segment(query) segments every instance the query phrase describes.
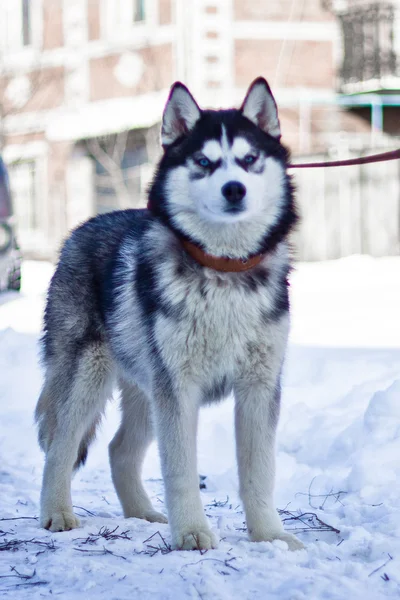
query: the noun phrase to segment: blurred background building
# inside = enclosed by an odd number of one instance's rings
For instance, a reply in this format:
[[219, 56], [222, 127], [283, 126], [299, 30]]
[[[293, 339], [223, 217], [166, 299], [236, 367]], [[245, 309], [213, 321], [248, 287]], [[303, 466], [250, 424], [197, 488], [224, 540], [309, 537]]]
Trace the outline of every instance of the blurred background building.
[[[227, 107], [240, 104], [250, 82], [259, 74], [268, 78], [279, 106], [284, 142], [291, 148], [294, 159], [344, 158], [398, 147], [400, 132], [400, 0], [173, 0], [0, 0], [0, 141], [2, 154], [9, 167], [20, 241], [24, 255], [53, 259], [68, 229], [97, 212], [144, 205], [146, 188], [159, 153], [159, 123], [170, 85], [176, 78], [187, 84], [202, 107]], [[295, 172], [303, 221], [296, 240], [300, 259], [319, 260], [357, 253], [398, 254], [400, 239], [400, 209], [399, 165], [397, 161], [376, 165]]]

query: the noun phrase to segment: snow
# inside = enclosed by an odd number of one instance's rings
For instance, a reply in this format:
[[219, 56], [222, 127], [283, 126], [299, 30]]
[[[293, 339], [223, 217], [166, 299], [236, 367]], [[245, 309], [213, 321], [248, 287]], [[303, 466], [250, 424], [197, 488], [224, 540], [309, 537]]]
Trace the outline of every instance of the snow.
[[66, 141], [111, 134], [132, 129], [148, 128], [159, 122], [161, 113], [170, 92], [166, 89], [141, 95], [102, 100], [85, 104], [76, 108], [62, 108], [49, 111], [49, 117], [46, 126], [46, 139], [56, 141]]
[[[53, 269], [50, 264], [29, 262], [24, 265], [22, 295], [11, 293], [0, 296], [0, 597], [18, 599], [58, 596], [71, 600], [84, 592], [86, 600], [171, 599], [192, 598], [215, 599], [332, 599], [373, 600], [400, 596], [400, 323], [397, 312], [400, 303], [399, 258], [353, 257], [334, 262], [299, 265], [291, 278], [293, 323], [290, 346], [284, 373], [283, 406], [279, 430], [276, 502], [288, 529], [303, 529], [299, 534], [307, 549], [288, 553], [284, 543], [249, 543], [237, 491], [231, 399], [202, 413], [199, 441], [199, 471], [207, 476], [202, 497], [213, 528], [221, 541], [218, 549], [206, 552], [168, 552], [169, 526], [124, 518], [111, 482], [106, 448], [118, 424], [117, 402], [113, 402], [85, 467], [73, 481], [73, 499], [82, 527], [66, 533], [51, 533], [38, 527], [37, 519], [43, 457], [38, 447], [32, 415], [41, 384], [41, 372], [37, 363], [38, 339], [46, 285]], [[153, 445], [143, 470], [147, 487], [157, 507], [163, 511], [163, 489], [156, 449]], [[328, 526], [311, 529], [317, 517]]]

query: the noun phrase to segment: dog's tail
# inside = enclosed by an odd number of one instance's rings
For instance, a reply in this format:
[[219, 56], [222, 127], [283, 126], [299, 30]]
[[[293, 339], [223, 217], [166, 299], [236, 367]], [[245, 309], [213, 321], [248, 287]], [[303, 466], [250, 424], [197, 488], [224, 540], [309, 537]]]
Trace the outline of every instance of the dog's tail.
[[79, 445], [77, 459], [74, 465], [74, 470], [77, 470], [85, 464], [87, 459], [89, 447], [94, 440], [96, 436], [96, 431], [99, 424], [101, 420], [101, 416], [99, 416], [90, 427], [86, 432], [81, 441]]
[[[35, 421], [38, 426], [38, 440], [40, 448], [47, 454], [56, 431], [57, 423], [56, 415], [51, 403], [51, 399], [45, 385], [39, 398], [35, 411]], [[99, 415], [87, 430], [82, 438], [78, 450], [77, 457], [73, 470], [77, 470], [84, 465], [87, 459], [89, 447], [95, 438], [97, 428], [101, 420], [101, 415]]]
[[[57, 365], [46, 365], [46, 379], [35, 410], [35, 419], [38, 425], [38, 433], [39, 445], [46, 454], [57, 445], [60, 456], [66, 451], [75, 471], [86, 462], [89, 446], [95, 437], [97, 427], [101, 420], [107, 400], [111, 397], [113, 384], [113, 371], [111, 358], [103, 343], [98, 343], [87, 344], [78, 356], [69, 361], [60, 359]], [[61, 443], [64, 450], [60, 449]]]
[[52, 408], [46, 384], [44, 385], [37, 404], [34, 415], [38, 428], [38, 441], [41, 449], [46, 453], [51, 443], [56, 427], [56, 416], [54, 411]]

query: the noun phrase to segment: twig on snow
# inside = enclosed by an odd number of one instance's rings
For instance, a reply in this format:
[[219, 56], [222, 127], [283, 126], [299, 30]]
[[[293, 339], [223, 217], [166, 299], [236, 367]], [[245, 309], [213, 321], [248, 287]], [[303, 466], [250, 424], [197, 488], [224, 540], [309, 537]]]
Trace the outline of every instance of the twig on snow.
[[343, 537], [338, 543], [337, 546], [339, 546], [343, 543], [344, 539]]
[[321, 519], [314, 513], [308, 512], [297, 514], [291, 512], [286, 510], [278, 510], [278, 514], [286, 516], [281, 520], [285, 523], [296, 521], [300, 522], [305, 526], [299, 528], [295, 527], [294, 529], [288, 529], [288, 531], [302, 532], [313, 531], [330, 531], [339, 534], [340, 530], [328, 524]]
[[85, 553], [92, 555], [104, 555], [109, 554], [116, 557], [121, 558], [126, 561], [128, 559], [124, 556], [116, 554], [109, 550], [108, 550], [104, 545], [102, 550], [94, 550], [96, 549], [91, 550], [87, 550], [82, 548], [78, 548], [74, 547], [73, 549], [80, 552]]
[[210, 561], [223, 564], [224, 566], [233, 570], [237, 572], [241, 571], [240, 570], [232, 565], [230, 561], [236, 560], [236, 557], [231, 557], [230, 559], [220, 560], [222, 559], [213, 558], [209, 557], [211, 558], [204, 558], [192, 563], [188, 563], [183, 565], [180, 570], [179, 575], [183, 578], [181, 572], [185, 567], [197, 565], [201, 563], [206, 561]]
[[6, 535], [12, 535], [15, 533], [11, 531], [6, 531], [0, 530], [0, 537], [4, 537]]
[[[330, 492], [326, 494], [315, 494], [311, 493], [311, 489], [315, 478], [314, 476], [309, 485], [308, 493], [302, 492], [296, 492], [296, 496], [300, 495], [304, 495], [308, 497], [309, 505], [311, 508], [316, 509], [324, 510], [324, 506], [328, 498], [332, 497], [336, 499], [334, 500], [342, 504], [340, 497], [348, 493], [349, 492], [341, 490], [334, 492], [332, 487]], [[323, 498], [324, 500], [320, 506], [314, 506], [310, 499], [314, 498]]]
[[218, 501], [215, 499], [210, 503], [205, 506], [207, 507], [225, 507], [229, 502], [229, 496], [227, 496], [225, 501]]
[[116, 533], [120, 526], [116, 526], [113, 530], [108, 529], [106, 526], [102, 526], [96, 534], [92, 533], [91, 532], [87, 538], [75, 538], [74, 540], [75, 542], [80, 541], [84, 544], [95, 544], [98, 540], [102, 538], [108, 541], [111, 540], [120, 539], [131, 540], [132, 538], [128, 536], [129, 529], [120, 533]]
[[0, 518], [0, 521], [11, 521], [24, 519], [33, 520], [38, 520], [38, 517], [32, 517], [20, 516], [22, 517], [6, 518]]
[[10, 569], [13, 574], [9, 575], [1, 575], [0, 578], [3, 579], [12, 577], [16, 577], [20, 579], [24, 580], [24, 583], [14, 584], [5, 588], [2, 588], [0, 591], [2, 591], [18, 587], [29, 585], [40, 585], [47, 584], [47, 581], [29, 581], [36, 577], [36, 569], [30, 574], [25, 574], [21, 573], [17, 570], [15, 566], [11, 566]]
[[18, 571], [17, 570], [15, 566], [11, 566], [10, 569], [11, 571], [15, 573], [15, 575], [12, 575], [23, 579], [28, 580], [34, 578], [36, 575], [36, 569], [34, 569], [33, 573], [29, 575], [30, 574], [23, 574]]
[[[310, 512], [300, 513], [297, 514], [293, 512], [283, 509], [278, 509], [279, 514], [282, 518], [283, 523], [296, 522], [302, 523], [304, 527], [287, 528], [287, 531], [290, 531], [298, 533], [313, 531], [328, 532], [333, 532], [340, 535], [340, 530], [328, 524], [321, 519], [314, 513]], [[236, 531], [240, 531], [244, 532], [247, 531], [246, 522], [243, 522], [243, 527], [235, 527]]]
[[96, 516], [96, 514], [83, 507], [77, 506], [78, 505], [73, 505], [73, 509], [74, 508], [85, 511], [85, 512], [91, 516]]
[[[167, 543], [165, 539], [159, 531], [158, 531], [142, 542], [146, 545], [147, 550], [143, 553], [152, 556], [156, 555], [159, 551], [162, 554], [167, 554], [173, 551], [171, 545]], [[162, 544], [159, 543], [158, 546], [153, 545], [147, 543], [152, 541], [155, 536], [159, 536], [162, 540]]]
[[42, 585], [46, 585], [50, 582], [43, 580], [39, 580], [41, 581], [30, 582], [32, 581], [16, 584], [14, 584], [5, 588], [0, 588], [0, 592], [7, 591], [11, 589], [13, 589], [23, 587], [30, 587]]
[[48, 542], [42, 541], [33, 538], [29, 540], [20, 540], [14, 539], [10, 540], [6, 540], [2, 543], [0, 543], [0, 551], [13, 551], [18, 550], [19, 547], [25, 544], [32, 544], [42, 546], [49, 550], [54, 551], [58, 548], [55, 545], [53, 539]]
[[368, 576], [369, 577], [370, 577], [377, 572], [383, 568], [392, 560], [393, 560], [393, 558], [388, 552], [388, 560], [386, 560], [386, 562], [371, 572]]

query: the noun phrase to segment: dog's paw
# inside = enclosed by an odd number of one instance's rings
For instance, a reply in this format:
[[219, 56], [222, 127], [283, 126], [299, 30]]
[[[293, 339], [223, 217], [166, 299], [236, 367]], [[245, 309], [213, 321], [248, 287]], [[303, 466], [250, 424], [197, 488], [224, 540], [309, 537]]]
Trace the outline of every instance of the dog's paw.
[[273, 538], [276, 539], [281, 540], [287, 543], [289, 551], [293, 551], [300, 550], [305, 548], [304, 544], [295, 536], [291, 534], [287, 533], [283, 533], [278, 536], [279, 537]]
[[50, 515], [46, 515], [41, 518], [40, 523], [42, 527], [51, 531], [54, 532], [68, 531], [79, 527], [80, 523], [77, 517], [70, 511], [66, 509], [66, 510], [53, 511]]
[[183, 532], [175, 536], [172, 546], [174, 549], [181, 550], [208, 550], [213, 548], [217, 548], [218, 544], [216, 537], [208, 527], [198, 528], [193, 527], [193, 531]]
[[165, 515], [153, 509], [137, 508], [133, 509], [131, 506], [130, 509], [124, 511], [125, 518], [136, 518], [145, 520], [152, 523], [156, 523], [155, 522], [167, 524], [168, 520]]
[[306, 548], [305, 547], [304, 544], [295, 536], [289, 533], [283, 531], [272, 534], [272, 533], [268, 534], [264, 533], [251, 532], [250, 537], [251, 541], [259, 542], [263, 541], [267, 541], [271, 542], [275, 540], [280, 540], [286, 542], [290, 551], [294, 551]]
[[152, 510], [153, 511], [148, 511], [142, 518], [152, 523], [155, 522], [166, 524], [168, 523], [168, 520], [166, 516], [158, 511]]

